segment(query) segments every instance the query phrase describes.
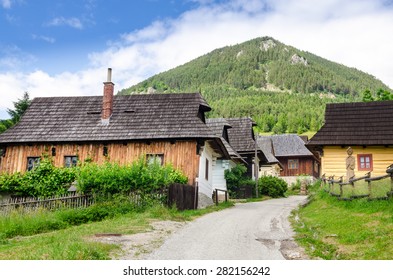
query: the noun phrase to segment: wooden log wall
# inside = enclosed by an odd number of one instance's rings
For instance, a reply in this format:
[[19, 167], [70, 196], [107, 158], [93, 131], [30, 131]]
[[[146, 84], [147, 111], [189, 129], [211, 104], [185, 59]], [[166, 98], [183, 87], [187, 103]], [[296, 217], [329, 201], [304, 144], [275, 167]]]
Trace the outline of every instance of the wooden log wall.
[[[165, 141], [151, 141], [150, 143], [140, 142], [109, 143], [107, 144], [100, 143], [62, 144], [45, 144], [19, 145], [7, 146], [5, 157], [3, 157], [0, 163], [0, 173], [4, 172], [8, 173], [23, 172], [27, 171], [27, 157], [39, 157], [45, 154], [51, 156], [52, 152], [52, 148], [56, 148], [56, 155], [52, 157], [55, 165], [59, 167], [64, 166], [65, 163], [64, 156], [78, 156], [78, 160], [82, 162], [89, 160], [101, 164], [108, 160], [111, 162], [116, 162], [122, 165], [129, 164], [136, 160], [138, 160], [140, 156], [148, 154], [164, 154], [164, 164], [171, 163], [176, 169], [180, 169], [189, 179], [189, 184], [194, 184], [199, 171], [199, 157], [196, 150], [197, 142], [191, 141], [177, 141], [173, 142]], [[107, 147], [108, 155], [104, 157], [104, 147]]]
[[[311, 158], [299, 157], [296, 157], [292, 158], [279, 158], [279, 160], [283, 166], [283, 170], [280, 172], [280, 176], [296, 176], [303, 175], [318, 176], [314, 171], [314, 160]], [[289, 169], [288, 166], [288, 160], [292, 160], [290, 159], [298, 159], [299, 164], [299, 168], [297, 169]]]

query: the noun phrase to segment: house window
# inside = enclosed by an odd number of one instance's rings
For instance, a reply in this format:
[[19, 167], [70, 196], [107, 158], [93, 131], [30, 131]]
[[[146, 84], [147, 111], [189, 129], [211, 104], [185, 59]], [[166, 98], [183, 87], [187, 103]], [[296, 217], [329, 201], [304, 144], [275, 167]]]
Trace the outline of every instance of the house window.
[[103, 150], [103, 156], [107, 157], [108, 155], [108, 146], [106, 145], [104, 145]]
[[205, 178], [208, 182], [209, 178], [209, 161], [210, 160], [206, 159], [205, 164]]
[[299, 167], [299, 160], [297, 159], [289, 159], [288, 162], [288, 169], [298, 169]]
[[56, 156], [56, 147], [52, 147], [51, 152], [52, 156]]
[[358, 154], [357, 156], [358, 166], [358, 170], [361, 171], [372, 171], [373, 169], [373, 163], [372, 154]]
[[77, 165], [78, 157], [76, 156], [65, 156], [64, 159], [64, 166], [67, 167], [72, 167]]
[[319, 165], [317, 161], [314, 161], [314, 172], [317, 173], [319, 172]]
[[160, 164], [162, 166], [164, 163], [164, 155], [162, 154], [147, 154], [146, 157], [146, 161], [148, 165], [152, 164], [156, 162]]
[[28, 157], [27, 160], [27, 171], [31, 171], [33, 169], [37, 166], [38, 166], [40, 161], [40, 157]]

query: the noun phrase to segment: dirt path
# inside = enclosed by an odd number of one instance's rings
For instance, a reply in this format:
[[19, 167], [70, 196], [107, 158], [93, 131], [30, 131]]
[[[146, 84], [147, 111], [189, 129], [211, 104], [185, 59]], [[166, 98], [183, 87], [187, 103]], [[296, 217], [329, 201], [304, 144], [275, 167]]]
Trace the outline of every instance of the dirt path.
[[188, 223], [186, 222], [169, 221], [152, 221], [150, 225], [152, 230], [145, 232], [129, 235], [112, 236], [112, 235], [95, 237], [91, 238], [92, 241], [96, 241], [113, 244], [117, 244], [121, 246], [121, 251], [111, 256], [112, 259], [117, 260], [131, 260], [146, 259], [147, 256], [162, 245], [165, 240], [171, 235], [186, 225]]
[[151, 231], [130, 235], [95, 237], [93, 240], [121, 245], [122, 252], [111, 257], [114, 259], [169, 259], [267, 259], [271, 260], [278, 259], [308, 259], [303, 249], [297, 245], [293, 238], [294, 234], [290, 226], [288, 219], [291, 211], [308, 200], [305, 196], [294, 196], [288, 198], [276, 199], [252, 203], [238, 204], [232, 208], [208, 214], [191, 222], [155, 221], [151, 223]]

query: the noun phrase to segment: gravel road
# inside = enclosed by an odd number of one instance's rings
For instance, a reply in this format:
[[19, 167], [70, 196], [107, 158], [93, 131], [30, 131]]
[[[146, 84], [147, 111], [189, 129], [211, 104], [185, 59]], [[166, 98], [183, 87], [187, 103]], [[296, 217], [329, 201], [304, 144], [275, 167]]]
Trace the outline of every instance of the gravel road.
[[149, 260], [157, 259], [166, 260], [229, 260], [233, 259], [244, 260], [251, 260], [262, 259], [271, 260], [294, 259], [306, 259], [304, 252], [293, 240], [293, 232], [288, 221], [289, 216], [291, 211], [307, 201], [307, 196], [291, 196], [287, 198], [274, 199], [260, 202], [238, 204], [232, 208], [206, 215], [186, 225], [168, 238], [163, 245], [145, 258]]

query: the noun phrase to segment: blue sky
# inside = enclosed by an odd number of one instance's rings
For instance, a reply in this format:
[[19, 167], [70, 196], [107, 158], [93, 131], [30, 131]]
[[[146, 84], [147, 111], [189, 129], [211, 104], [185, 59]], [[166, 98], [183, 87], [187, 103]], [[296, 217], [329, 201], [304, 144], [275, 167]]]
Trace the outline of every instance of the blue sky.
[[230, 0], [173, 0], [163, 1], [155, 0], [137, 1], [115, 0], [0, 0], [0, 119], [8, 117], [5, 110], [27, 90], [32, 97], [50, 96], [101, 95], [107, 67], [113, 68], [113, 79], [117, 90], [130, 86], [157, 73], [170, 69], [220, 47], [236, 44], [261, 36], [271, 36], [284, 43], [374, 75], [393, 88], [393, 5], [391, 0]]

